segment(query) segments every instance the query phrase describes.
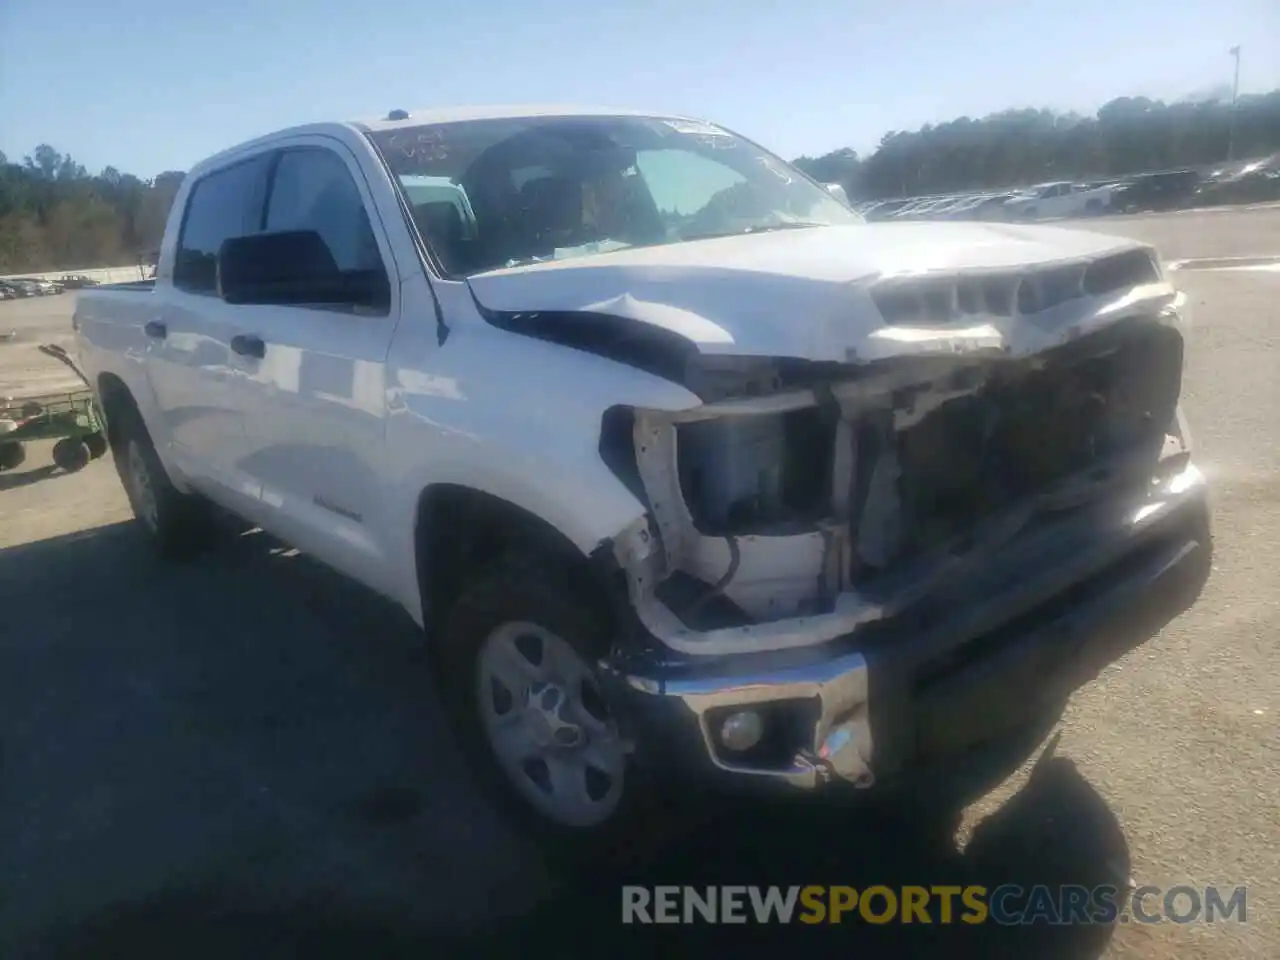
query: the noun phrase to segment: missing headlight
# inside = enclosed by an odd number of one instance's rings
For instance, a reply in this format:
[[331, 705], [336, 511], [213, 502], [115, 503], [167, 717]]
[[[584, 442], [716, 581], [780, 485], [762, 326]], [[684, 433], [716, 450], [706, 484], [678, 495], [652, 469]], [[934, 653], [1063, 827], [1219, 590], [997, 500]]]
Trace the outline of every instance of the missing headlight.
[[764, 532], [794, 523], [809, 524], [830, 513], [831, 479], [835, 424], [817, 407], [770, 415], [735, 417], [685, 424], [678, 428], [678, 460], [682, 493], [699, 532], [711, 535], [734, 533]]

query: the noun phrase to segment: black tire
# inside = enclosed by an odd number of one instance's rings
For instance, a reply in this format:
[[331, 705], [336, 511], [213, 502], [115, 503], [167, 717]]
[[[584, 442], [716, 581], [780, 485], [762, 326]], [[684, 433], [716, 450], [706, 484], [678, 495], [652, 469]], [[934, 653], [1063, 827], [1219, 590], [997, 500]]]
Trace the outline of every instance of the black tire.
[[59, 440], [53, 445], [52, 456], [55, 464], [67, 473], [74, 473], [84, 468], [89, 462], [91, 458], [89, 449], [80, 437], [68, 437]]
[[82, 438], [89, 451], [91, 459], [98, 459], [105, 455], [109, 447], [105, 436], [99, 432], [86, 435]]
[[25, 460], [25, 449], [23, 443], [19, 441], [0, 441], [0, 470], [12, 470], [21, 465]]
[[[140, 417], [133, 408], [116, 411], [116, 435], [112, 448], [113, 460], [136, 518], [159, 555], [166, 559], [184, 559], [203, 551], [212, 540], [213, 525], [209, 505], [199, 497], [181, 493], [171, 482]], [[150, 483], [150, 498], [141, 490], [135, 479], [135, 471], [144, 471]], [[147, 508], [148, 498], [155, 508]]]
[[535, 624], [564, 640], [588, 664], [593, 664], [610, 643], [609, 617], [567, 578], [557, 578], [545, 563], [539, 566], [527, 561], [508, 561], [492, 569], [462, 594], [447, 614], [437, 639], [441, 693], [453, 719], [466, 757], [471, 758], [478, 781], [516, 829], [558, 867], [629, 867], [649, 860], [671, 836], [675, 821], [664, 805], [664, 796], [629, 756], [625, 757], [620, 800], [610, 818], [594, 826], [568, 826], [546, 815], [521, 793], [510, 774], [505, 771], [484, 728], [479, 697], [480, 651], [493, 630], [506, 623], [523, 622]]

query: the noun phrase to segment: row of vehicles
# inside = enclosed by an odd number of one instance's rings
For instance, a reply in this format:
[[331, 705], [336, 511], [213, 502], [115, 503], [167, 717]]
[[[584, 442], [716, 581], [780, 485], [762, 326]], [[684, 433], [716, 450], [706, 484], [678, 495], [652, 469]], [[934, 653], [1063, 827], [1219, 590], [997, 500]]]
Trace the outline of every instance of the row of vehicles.
[[0, 279], [0, 300], [4, 300], [61, 294], [68, 289], [82, 289], [99, 285], [98, 281], [84, 275], [67, 275], [56, 280], [34, 277], [11, 277]]
[[1015, 221], [1067, 218], [1100, 214], [1114, 210], [1117, 191], [1124, 186], [1119, 182], [1074, 183], [1067, 181], [1055, 181], [1013, 191], [955, 194], [917, 198], [871, 201], [856, 207], [867, 220], [905, 220], [909, 219]]
[[64, 292], [64, 287], [54, 282], [38, 278], [18, 277], [0, 279], [0, 299], [16, 299], [52, 295]]
[[957, 220], [1024, 221], [1084, 217], [1112, 213], [1152, 212], [1195, 207], [1280, 200], [1280, 153], [1263, 159], [1225, 164], [1202, 170], [1188, 168], [1144, 173], [1122, 178], [1084, 182], [1056, 181], [1008, 191], [954, 194], [863, 201], [853, 207], [868, 220]]

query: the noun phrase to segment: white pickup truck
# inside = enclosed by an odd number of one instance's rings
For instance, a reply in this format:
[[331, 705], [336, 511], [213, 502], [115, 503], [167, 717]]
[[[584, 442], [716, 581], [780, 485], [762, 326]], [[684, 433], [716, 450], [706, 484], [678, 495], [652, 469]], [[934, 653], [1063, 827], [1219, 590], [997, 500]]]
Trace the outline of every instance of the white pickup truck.
[[538, 838], [580, 852], [630, 829], [673, 784], [890, 797], [905, 784], [952, 784], [1051, 711], [1116, 653], [1116, 617], [1136, 604], [1172, 615], [1203, 580], [1210, 543], [1204, 486], [1178, 406], [1183, 354], [1181, 303], [1152, 249], [1126, 240], [1041, 227], [955, 223], [868, 224], [813, 180], [746, 139], [703, 120], [572, 108], [442, 112], [294, 128], [235, 147], [195, 166], [175, 198], [154, 281], [81, 291], [74, 316], [81, 362], [107, 416], [110, 446], [136, 516], [165, 555], [187, 554], [205, 541], [211, 501], [400, 603], [426, 631], [445, 697], [485, 781]]
[[1032, 187], [1018, 193], [1003, 204], [1007, 218], [1018, 220], [1081, 217], [1102, 214], [1112, 209], [1114, 197], [1120, 184], [1106, 184], [1095, 186], [1065, 182], [1053, 182]]

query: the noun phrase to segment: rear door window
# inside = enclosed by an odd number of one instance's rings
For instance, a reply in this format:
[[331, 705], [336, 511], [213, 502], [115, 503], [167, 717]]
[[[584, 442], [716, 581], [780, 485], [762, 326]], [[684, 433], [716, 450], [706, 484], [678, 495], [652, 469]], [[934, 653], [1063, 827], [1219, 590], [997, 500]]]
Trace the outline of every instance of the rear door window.
[[204, 175], [192, 187], [179, 237], [173, 279], [175, 286], [193, 293], [212, 293], [216, 291], [216, 266], [219, 249], [226, 239], [258, 232], [261, 224], [263, 194], [269, 160], [265, 154]]

